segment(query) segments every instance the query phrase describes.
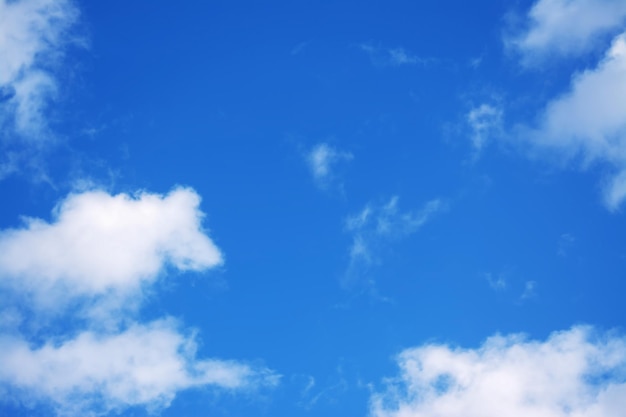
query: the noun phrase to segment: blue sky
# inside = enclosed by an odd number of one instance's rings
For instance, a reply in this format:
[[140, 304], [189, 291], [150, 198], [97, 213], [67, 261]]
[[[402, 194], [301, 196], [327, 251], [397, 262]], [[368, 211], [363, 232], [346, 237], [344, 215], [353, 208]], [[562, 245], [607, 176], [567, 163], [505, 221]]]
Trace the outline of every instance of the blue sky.
[[316, 2], [213, 2], [197, 3], [46, 0], [0, 0], [0, 389], [0, 415], [15, 416], [273, 416], [470, 417], [475, 416], [618, 417], [626, 407], [625, 263], [626, 255], [626, 4], [620, 0]]

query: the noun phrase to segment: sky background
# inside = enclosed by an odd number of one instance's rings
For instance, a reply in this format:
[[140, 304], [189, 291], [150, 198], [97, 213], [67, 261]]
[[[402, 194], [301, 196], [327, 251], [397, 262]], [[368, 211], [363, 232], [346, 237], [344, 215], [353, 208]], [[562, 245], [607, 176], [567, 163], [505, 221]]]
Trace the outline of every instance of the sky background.
[[620, 0], [457, 1], [274, 1], [148, 2], [44, 0], [0, 1], [0, 415], [13, 416], [254, 416], [472, 417], [476, 416], [617, 417], [626, 407], [625, 267], [626, 259], [626, 3]]

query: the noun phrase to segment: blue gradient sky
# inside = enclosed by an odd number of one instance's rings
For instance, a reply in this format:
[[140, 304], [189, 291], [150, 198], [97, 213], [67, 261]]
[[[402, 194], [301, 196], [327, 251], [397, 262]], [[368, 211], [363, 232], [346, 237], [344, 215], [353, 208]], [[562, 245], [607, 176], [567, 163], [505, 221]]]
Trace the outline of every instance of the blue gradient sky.
[[[556, 331], [572, 337], [582, 331], [585, 342], [597, 347], [600, 339], [624, 346], [626, 232], [623, 212], [626, 182], [626, 66], [626, 9], [619, 0], [476, 1], [274, 1], [149, 2], [38, 0], [0, 1], [0, 82], [2, 86], [0, 244], [0, 259], [0, 338], [1, 364], [14, 361], [14, 340], [22, 340], [31, 352], [59, 348], [85, 331], [104, 339], [168, 317], [177, 320], [176, 332], [197, 344], [193, 361], [208, 358], [248, 367], [257, 376], [233, 389], [226, 383], [191, 382], [163, 388], [162, 397], [127, 400], [102, 392], [107, 382], [85, 370], [92, 387], [44, 388], [24, 380], [20, 371], [0, 373], [0, 415], [145, 415], [152, 412], [165, 416], [423, 416], [447, 400], [446, 387], [418, 401], [406, 384], [398, 354], [427, 345], [461, 347], [475, 353], [491, 335], [526, 334], [508, 343], [530, 350], [524, 339], [552, 346]], [[169, 243], [178, 228], [153, 245], [158, 265], [151, 273], [123, 276], [135, 284], [106, 284], [101, 292], [74, 289], [92, 281], [91, 249], [116, 264], [106, 246], [76, 247], [51, 232], [50, 244], [67, 245], [68, 267], [49, 279], [69, 292], [68, 301], [51, 295], [47, 308], [37, 303], [41, 281], [61, 260], [33, 255], [15, 236], [31, 233], [35, 242], [42, 238], [24, 216], [54, 225], [73, 215], [63, 204], [76, 196], [117, 195], [159, 206], [177, 192], [202, 198], [198, 206], [181, 204], [181, 217], [193, 219], [189, 241]], [[143, 242], [178, 213], [136, 231], [132, 225], [146, 216], [145, 211], [128, 221], [105, 208], [102, 215], [127, 225], [110, 242]], [[582, 386], [596, 393], [583, 416], [613, 416], [616, 409], [602, 408], [604, 385]], [[43, 73], [54, 83], [54, 93], [37, 83], [30, 101], [19, 95], [28, 77]], [[611, 388], [625, 391], [626, 347], [607, 372], [616, 372]], [[204, 238], [220, 250], [221, 262], [207, 261], [195, 245]], [[79, 223], [76, 236], [98, 236], [88, 223]], [[402, 385], [381, 409], [375, 398]], [[78, 258], [85, 260], [85, 275], [70, 275]], [[91, 309], [105, 304], [110, 326]], [[29, 13], [50, 23], [28, 28]], [[549, 405], [561, 398], [547, 394], [536, 403]], [[63, 378], [62, 366], [57, 363], [49, 378]], [[176, 263], [175, 251], [184, 251], [187, 264]], [[510, 414], [538, 411], [511, 406]], [[30, 34], [15, 41], [6, 40], [16, 33]], [[491, 416], [487, 410], [469, 408], [480, 415]], [[400, 415], [403, 404], [413, 410]]]

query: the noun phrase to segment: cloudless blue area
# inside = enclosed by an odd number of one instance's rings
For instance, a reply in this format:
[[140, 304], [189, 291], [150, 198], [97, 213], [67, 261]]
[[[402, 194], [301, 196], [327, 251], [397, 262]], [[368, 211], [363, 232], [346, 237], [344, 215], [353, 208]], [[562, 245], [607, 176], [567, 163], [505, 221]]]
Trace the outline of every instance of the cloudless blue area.
[[[129, 2], [78, 2], [82, 14], [80, 31], [89, 41], [88, 48], [72, 47], [67, 58], [68, 73], [62, 77], [64, 97], [54, 109], [54, 126], [67, 143], [53, 152], [49, 167], [54, 186], [15, 176], [0, 183], [1, 194], [13, 196], [0, 207], [0, 226], [17, 227], [21, 215], [50, 218], [50, 210], [78, 178], [88, 177], [115, 193], [141, 189], [164, 193], [177, 185], [191, 186], [200, 194], [208, 233], [225, 254], [225, 266], [204, 274], [174, 274], [159, 284], [141, 313], [147, 318], [171, 314], [199, 332], [200, 355], [263, 364], [283, 375], [278, 388], [240, 397], [202, 388], [181, 393], [162, 416], [366, 416], [370, 390], [396, 372], [393, 356], [404, 348], [434, 341], [473, 348], [494, 333], [524, 332], [538, 338], [583, 322], [604, 329], [623, 328], [626, 254], [626, 227], [622, 213], [609, 213], [602, 205], [598, 183], [606, 173], [600, 167], [559, 169], [544, 159], [532, 160], [503, 145], [491, 144], [474, 160], [464, 114], [489, 95], [503, 93], [526, 103], [506, 118], [530, 121], [544, 101], [567, 86], [571, 68], [552, 68], [547, 72], [525, 72], [502, 48], [504, 17], [513, 7], [506, 1], [293, 1]], [[377, 290], [345, 289], [339, 283], [348, 266], [351, 237], [345, 226], [346, 218], [361, 211], [366, 204], [383, 204], [397, 195], [399, 211], [419, 211], [426, 202], [439, 197], [447, 206], [414, 233], [384, 245], [379, 261], [364, 273]], [[338, 166], [336, 181], [324, 189], [314, 182], [305, 156], [319, 142], [354, 155]], [[384, 51], [399, 47], [421, 61], [402, 65], [390, 63]], [[526, 11], [531, 2], [523, 1], [514, 10]], [[132, 409], [121, 415], [145, 415], [142, 410]], [[503, 289], [491, 285], [500, 278], [507, 283]], [[316, 386], [304, 393], [311, 376]], [[363, 44], [379, 52], [368, 54]]]

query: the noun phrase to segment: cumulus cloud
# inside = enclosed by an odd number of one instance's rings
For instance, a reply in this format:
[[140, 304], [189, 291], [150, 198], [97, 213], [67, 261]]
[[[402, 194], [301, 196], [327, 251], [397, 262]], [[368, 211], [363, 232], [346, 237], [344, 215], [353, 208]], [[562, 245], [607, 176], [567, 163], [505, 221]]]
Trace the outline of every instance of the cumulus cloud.
[[96, 190], [68, 196], [54, 209], [52, 222], [27, 217], [22, 228], [0, 231], [0, 285], [31, 295], [35, 304], [42, 307], [55, 308], [63, 305], [64, 300], [80, 297], [90, 297], [110, 293], [121, 296], [137, 293], [142, 285], [154, 281], [167, 265], [183, 271], [202, 271], [222, 263], [222, 254], [202, 228], [203, 213], [199, 209], [200, 197], [190, 188], [177, 188], [166, 195], [152, 194], [144, 192], [133, 196], [126, 194], [111, 195], [103, 191]]
[[1, 106], [4, 121], [9, 123], [17, 133], [29, 140], [45, 129], [46, 125], [43, 113], [48, 102], [57, 88], [55, 79], [50, 69], [50, 64], [58, 60], [65, 46], [70, 39], [68, 34], [71, 27], [78, 20], [78, 10], [70, 0], [22, 0], [16, 1], [0, 0], [0, 89], [5, 92]]
[[312, 175], [317, 185], [321, 188], [326, 188], [338, 179], [334, 169], [341, 163], [352, 160], [354, 156], [349, 152], [341, 151], [325, 143], [321, 143], [316, 145], [307, 153], [306, 158], [308, 164]]
[[343, 281], [344, 286], [352, 286], [358, 279], [359, 275], [366, 271], [369, 267], [380, 262], [380, 252], [388, 243], [414, 233], [418, 230], [436, 214], [445, 208], [445, 204], [439, 199], [428, 201], [420, 210], [400, 212], [398, 208], [398, 196], [393, 196], [387, 203], [380, 205], [367, 204], [359, 213], [347, 218], [345, 224], [346, 230], [352, 234], [352, 243], [349, 250], [349, 265]]
[[525, 30], [506, 40], [507, 45], [519, 51], [522, 55], [522, 63], [527, 64], [535, 64], [549, 57], [559, 56], [564, 57], [581, 55], [590, 51], [602, 36], [620, 29], [626, 22], [626, 3], [621, 0], [538, 0], [528, 12]]
[[199, 210], [200, 196], [190, 188], [177, 188], [165, 195], [143, 192], [132, 195], [124, 194], [112, 195], [98, 189], [70, 195], [58, 204], [50, 221], [27, 218], [22, 228], [0, 231], [0, 287], [5, 298], [0, 317], [0, 397], [11, 398], [25, 405], [44, 404], [52, 406], [59, 415], [76, 416], [99, 415], [133, 406], [141, 406], [151, 410], [167, 407], [179, 391], [193, 387], [210, 386], [230, 390], [252, 389], [278, 384], [279, 376], [264, 367], [253, 367], [239, 362], [196, 358], [197, 345], [193, 332], [184, 332], [175, 320], [167, 318], [145, 323], [136, 320], [148, 286], [171, 269], [186, 271], [205, 271], [222, 264], [222, 254], [202, 226], [204, 214]]
[[370, 413], [373, 417], [515, 417], [530, 416], [553, 417], [620, 417], [626, 408], [626, 338], [612, 334], [600, 334], [587, 327], [575, 327], [569, 330], [554, 333], [545, 341], [529, 341], [521, 335], [493, 336], [477, 349], [465, 349], [436, 344], [431, 344], [405, 350], [396, 358], [401, 373], [395, 378], [388, 380], [386, 390], [372, 395]]
[[568, 92], [550, 101], [542, 112], [537, 127], [520, 129], [520, 135], [542, 149], [558, 151], [570, 157], [581, 156], [584, 165], [596, 162], [602, 162], [613, 168], [614, 173], [605, 188], [605, 203], [609, 209], [614, 210], [618, 208], [626, 197], [626, 31], [615, 38], [611, 47], [597, 67], [574, 75]]
[[212, 359], [196, 360], [197, 343], [192, 335], [182, 335], [173, 320], [161, 320], [147, 324], [134, 324], [124, 331], [113, 334], [104, 334], [85, 331], [73, 338], [59, 343], [47, 342], [40, 346], [34, 347], [21, 337], [0, 336], [0, 384], [15, 398], [40, 401], [51, 404], [60, 415], [98, 415], [132, 406], [143, 406], [153, 410], [169, 406], [178, 391], [198, 386], [214, 386], [224, 389], [251, 389], [263, 385], [276, 385], [279, 377], [267, 369], [256, 369], [241, 363]]

